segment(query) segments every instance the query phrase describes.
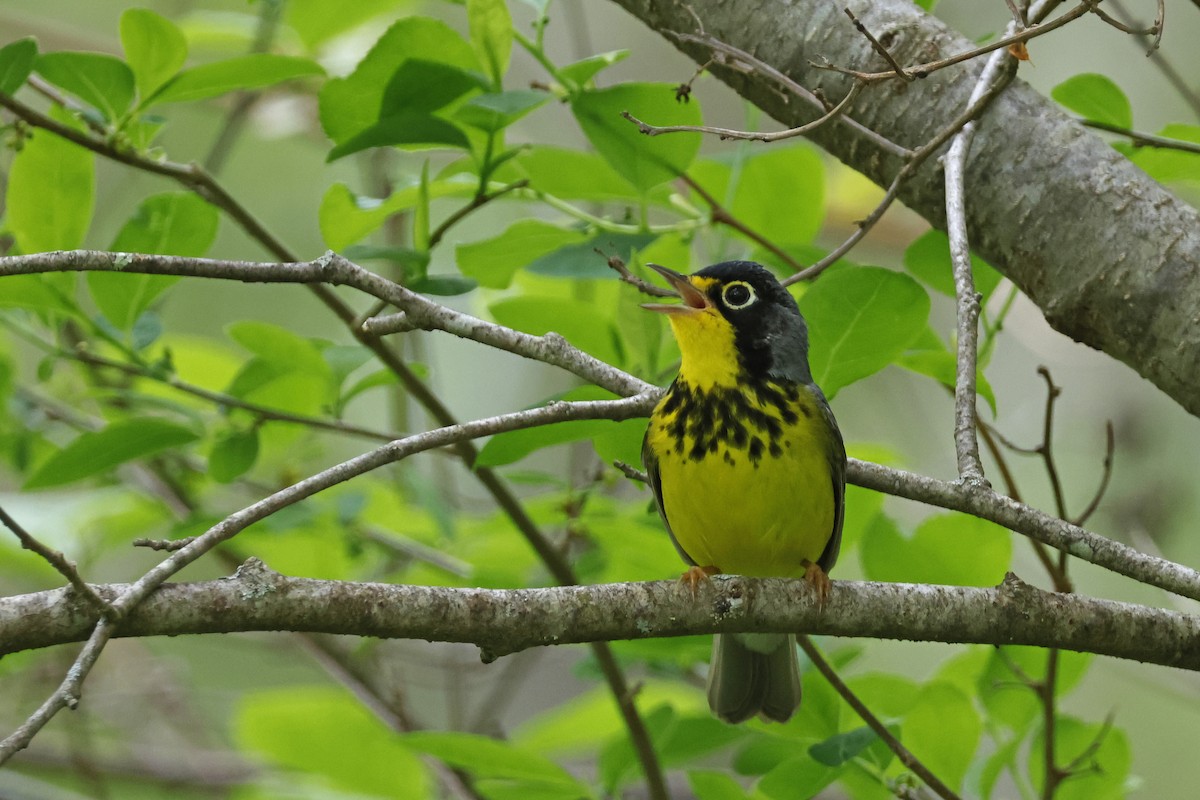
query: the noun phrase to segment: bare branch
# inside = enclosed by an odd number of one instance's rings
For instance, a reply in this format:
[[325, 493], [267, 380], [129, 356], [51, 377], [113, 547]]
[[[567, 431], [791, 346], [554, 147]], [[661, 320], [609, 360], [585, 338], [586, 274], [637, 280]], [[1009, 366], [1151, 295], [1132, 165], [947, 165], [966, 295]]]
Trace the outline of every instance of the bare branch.
[[[1193, 615], [1140, 605], [1043, 591], [1010, 576], [995, 588], [847, 581], [835, 581], [823, 609], [804, 581], [716, 575], [696, 599], [677, 581], [501, 590], [329, 581], [281, 576], [252, 558], [233, 577], [209, 582], [163, 585], [125, 618], [118, 636], [185, 635], [217, 632], [287, 630], [472, 643], [480, 647], [485, 661], [531, 648], [548, 645], [731, 632], [803, 632], [811, 634], [964, 643], [1051, 646], [1200, 671], [1200, 619]], [[97, 615], [63, 588], [0, 600], [0, 654], [85, 639]], [[114, 602], [136, 590], [137, 583], [99, 586], [97, 591]]]
[[68, 581], [72, 588], [84, 598], [105, 618], [115, 620], [118, 615], [114, 608], [96, 593], [91, 586], [82, 579], [75, 565], [61, 553], [43, 544], [18, 523], [4, 508], [0, 507], [0, 523], [6, 527], [17, 537], [23, 549], [29, 550], [44, 559]]

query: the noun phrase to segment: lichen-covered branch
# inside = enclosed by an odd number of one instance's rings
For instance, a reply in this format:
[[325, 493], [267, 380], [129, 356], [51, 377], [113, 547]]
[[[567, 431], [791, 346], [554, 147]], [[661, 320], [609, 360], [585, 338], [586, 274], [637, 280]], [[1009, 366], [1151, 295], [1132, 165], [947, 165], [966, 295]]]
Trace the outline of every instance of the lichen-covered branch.
[[[478, 644], [486, 661], [536, 646], [738, 631], [785, 632], [943, 642], [1051, 646], [1200, 671], [1200, 617], [1173, 611], [1038, 590], [1011, 575], [997, 588], [835, 581], [824, 609], [804, 581], [718, 576], [693, 600], [690, 590], [677, 581], [503, 590], [343, 582], [285, 577], [252, 558], [230, 578], [200, 583], [163, 585], [127, 616], [116, 636], [139, 636], [289, 630]], [[82, 640], [92, 631], [99, 614], [68, 588], [0, 599], [0, 654]], [[113, 602], [130, 591], [130, 585], [99, 585], [95, 592]]]

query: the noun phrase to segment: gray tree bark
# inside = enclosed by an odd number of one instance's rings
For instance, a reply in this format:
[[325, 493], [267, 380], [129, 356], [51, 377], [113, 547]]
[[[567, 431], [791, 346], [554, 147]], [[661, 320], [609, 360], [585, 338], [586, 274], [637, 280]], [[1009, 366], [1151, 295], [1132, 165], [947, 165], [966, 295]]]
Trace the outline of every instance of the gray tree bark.
[[[1018, 78], [993, 104], [981, 119], [966, 168], [967, 219], [972, 248], [1008, 277], [1041, 308], [1052, 327], [1129, 365], [1194, 414], [1200, 415], [1200, 215]], [[971, 49], [975, 45], [905, 0], [758, 0], [754, 3], [699, 0], [613, 0], [659, 33], [699, 33], [697, 19], [706, 33], [751, 54], [835, 102], [850, 88], [851, 78], [810, 65], [821, 60], [866, 72], [889, 68], [843, 13], [847, 5], [904, 65], [923, 63]], [[975, 59], [909, 83], [892, 81], [868, 87], [848, 115], [898, 144], [918, 148], [964, 108], [984, 59]], [[811, 137], [816, 143], [881, 185], [888, 185], [902, 163], [844, 124], [822, 126]], [[714, 64], [713, 73], [783, 124], [796, 127], [818, 116], [805, 102], [784, 96], [771, 81]], [[900, 199], [935, 225], [945, 228], [941, 167], [932, 158], [902, 189]], [[709, 59], [708, 48], [681, 42], [679, 48], [702, 64]], [[1070, 24], [1100, 24], [1086, 17]]]
[[[1018, 644], [1069, 649], [1200, 671], [1200, 618], [1180, 612], [1039, 590], [1010, 576], [996, 588], [835, 581], [824, 608], [804, 581], [717, 576], [694, 597], [680, 581], [508, 590], [471, 589], [313, 580], [283, 576], [251, 558], [232, 577], [203, 583], [165, 584], [129, 613], [116, 633], [116, 637], [284, 630], [474, 643], [486, 661], [537, 646], [735, 631], [785, 632], [956, 643]], [[98, 610], [68, 588], [0, 599], [0, 655], [86, 639], [97, 622]], [[128, 589], [128, 585], [95, 585], [96, 593], [111, 601]]]

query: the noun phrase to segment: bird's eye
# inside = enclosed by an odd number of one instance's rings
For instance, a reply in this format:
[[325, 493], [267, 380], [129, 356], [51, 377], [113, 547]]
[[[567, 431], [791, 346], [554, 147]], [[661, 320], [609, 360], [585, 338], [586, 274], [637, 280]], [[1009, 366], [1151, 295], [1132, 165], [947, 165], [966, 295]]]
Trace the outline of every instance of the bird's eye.
[[747, 307], [757, 299], [754, 289], [747, 283], [740, 281], [730, 283], [724, 287], [722, 294], [723, 301], [728, 308], [735, 310]]

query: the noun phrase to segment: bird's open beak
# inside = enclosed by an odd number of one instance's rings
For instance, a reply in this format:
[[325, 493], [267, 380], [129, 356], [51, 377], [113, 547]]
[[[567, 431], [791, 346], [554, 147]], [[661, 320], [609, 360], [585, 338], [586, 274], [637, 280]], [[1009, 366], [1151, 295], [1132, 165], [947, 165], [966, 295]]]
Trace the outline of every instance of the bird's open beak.
[[662, 276], [676, 292], [682, 301], [682, 304], [642, 304], [643, 309], [666, 313], [684, 313], [696, 311], [710, 307], [707, 296], [694, 286], [686, 276], [660, 265], [650, 263], [646, 265]]

